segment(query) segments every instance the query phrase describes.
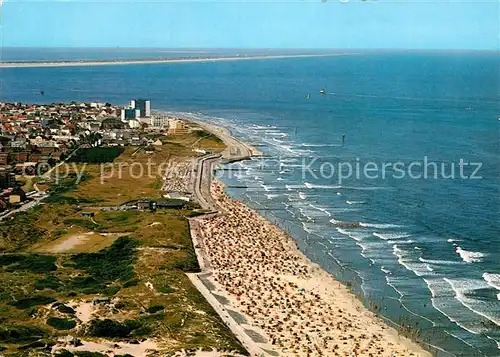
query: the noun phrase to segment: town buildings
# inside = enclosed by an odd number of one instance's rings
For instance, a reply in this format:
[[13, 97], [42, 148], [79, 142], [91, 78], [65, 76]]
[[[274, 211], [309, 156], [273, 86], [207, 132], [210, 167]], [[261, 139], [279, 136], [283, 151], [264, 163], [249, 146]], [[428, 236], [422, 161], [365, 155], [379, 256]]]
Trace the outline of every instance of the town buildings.
[[20, 184], [16, 177], [37, 175], [48, 170], [79, 148], [89, 148], [97, 146], [159, 146], [163, 144], [157, 137], [148, 139], [149, 130], [170, 135], [180, 135], [189, 133], [189, 128], [183, 120], [173, 116], [151, 113], [151, 101], [143, 99], [134, 99], [126, 108], [106, 103], [79, 103], [78, 102], [43, 104], [0, 103], [0, 211], [12, 205], [16, 205], [31, 197], [30, 193], [26, 196], [17, 193], [16, 197], [8, 198], [15, 192], [19, 193]]

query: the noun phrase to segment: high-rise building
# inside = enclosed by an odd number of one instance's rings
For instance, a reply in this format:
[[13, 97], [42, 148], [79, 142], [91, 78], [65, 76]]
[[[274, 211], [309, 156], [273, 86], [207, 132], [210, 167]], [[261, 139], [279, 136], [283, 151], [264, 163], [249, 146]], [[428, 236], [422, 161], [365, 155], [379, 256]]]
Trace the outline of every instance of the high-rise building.
[[132, 119], [136, 119], [134, 118], [140, 117], [140, 111], [139, 109], [131, 108], [123, 108], [121, 112], [121, 119], [122, 121], [126, 121]]
[[149, 117], [151, 114], [151, 104], [150, 100], [140, 99], [134, 99], [136, 100], [131, 100], [131, 107], [140, 111], [140, 117]]

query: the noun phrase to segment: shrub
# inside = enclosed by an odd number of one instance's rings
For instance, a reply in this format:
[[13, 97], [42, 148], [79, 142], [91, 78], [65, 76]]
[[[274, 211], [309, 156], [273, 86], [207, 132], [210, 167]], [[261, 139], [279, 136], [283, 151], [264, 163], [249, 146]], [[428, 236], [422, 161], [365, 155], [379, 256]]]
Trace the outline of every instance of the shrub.
[[130, 280], [122, 284], [123, 287], [126, 288], [130, 287], [137, 286], [139, 282], [139, 279], [135, 278]]
[[93, 163], [99, 164], [102, 163], [113, 162], [115, 159], [117, 157], [123, 153], [124, 149], [120, 147], [94, 147], [92, 148], [80, 148], [69, 160], [70, 162]]
[[46, 331], [38, 327], [33, 326], [17, 325], [12, 325], [0, 324], [0, 341], [6, 343], [16, 343], [37, 340], [46, 336], [47, 335]]
[[106, 289], [106, 285], [102, 282], [97, 280], [93, 277], [74, 277], [69, 283], [71, 288], [79, 291], [84, 294], [96, 294], [101, 292]]
[[88, 331], [88, 335], [95, 337], [107, 337], [111, 338], [122, 337], [128, 337], [132, 329], [128, 326], [117, 321], [107, 319], [103, 320], [92, 320]]
[[155, 306], [150, 306], [147, 310], [148, 313], [153, 313], [153, 314], [160, 311], [164, 310], [166, 308], [162, 305], [153, 305]]
[[0, 256], [0, 266], [4, 267], [8, 271], [29, 271], [35, 273], [48, 273], [56, 270], [57, 268], [55, 264], [57, 258], [53, 256], [33, 254], [4, 254]]
[[55, 298], [47, 296], [36, 295], [31, 297], [9, 302], [8, 304], [17, 308], [18, 309], [25, 309], [38, 305], [44, 305], [57, 301]]
[[75, 268], [87, 271], [95, 280], [102, 283], [112, 281], [126, 282], [134, 278], [135, 274], [133, 268], [136, 258], [136, 249], [138, 242], [128, 237], [119, 237], [110, 247], [106, 248], [99, 252], [95, 253], [87, 253], [77, 254], [71, 258]]
[[53, 276], [46, 276], [45, 278], [39, 279], [35, 281], [34, 285], [35, 289], [39, 290], [50, 289], [56, 291], [60, 291], [64, 286], [60, 280], [57, 277]]
[[14, 215], [12, 219], [4, 220], [0, 226], [0, 250], [9, 251], [15, 251], [32, 244], [38, 241], [44, 235], [45, 231], [34, 226], [33, 223], [39, 219], [40, 215], [39, 211], [33, 210], [26, 212], [21, 212]]
[[165, 294], [173, 293], [175, 290], [171, 287], [170, 286], [165, 284], [165, 285], [158, 287], [157, 290], [162, 293], [167, 293]]
[[62, 313], [70, 314], [74, 314], [76, 313], [74, 309], [70, 307], [63, 304], [62, 304], [58, 306], [58, 311]]
[[103, 293], [108, 296], [112, 296], [118, 293], [121, 289], [121, 287], [119, 286], [110, 286], [105, 289]]
[[77, 326], [76, 325], [76, 321], [63, 318], [51, 317], [47, 320], [47, 324], [59, 330], [68, 330], [72, 329]]

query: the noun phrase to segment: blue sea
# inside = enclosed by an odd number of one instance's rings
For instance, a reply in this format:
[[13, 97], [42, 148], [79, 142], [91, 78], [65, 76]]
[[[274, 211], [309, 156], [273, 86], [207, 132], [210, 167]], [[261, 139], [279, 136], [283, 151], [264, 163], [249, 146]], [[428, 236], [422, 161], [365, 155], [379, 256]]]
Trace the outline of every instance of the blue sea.
[[[222, 125], [263, 152], [262, 158], [222, 166], [216, 173], [227, 183], [229, 195], [243, 200], [292, 234], [301, 250], [348, 286], [390, 323], [413, 332], [413, 337], [430, 346], [437, 356], [500, 356], [500, 57], [497, 53], [368, 52], [346, 56], [202, 63], [45, 68], [18, 68], [0, 69], [0, 100], [29, 102], [98, 101], [125, 104], [133, 97], [150, 98], [154, 109], [175, 112]], [[10, 50], [4, 49], [3, 60], [61, 60], [84, 56], [66, 48], [50, 54], [41, 50], [5, 54]], [[119, 58], [158, 58], [168, 57], [153, 50], [120, 51]], [[116, 51], [96, 51], [91, 59], [117, 59]]]

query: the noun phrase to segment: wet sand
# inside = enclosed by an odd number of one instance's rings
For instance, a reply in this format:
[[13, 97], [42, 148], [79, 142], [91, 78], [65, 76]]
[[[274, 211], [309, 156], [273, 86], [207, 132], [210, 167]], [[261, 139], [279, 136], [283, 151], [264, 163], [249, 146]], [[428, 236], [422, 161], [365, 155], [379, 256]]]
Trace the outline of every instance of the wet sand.
[[200, 219], [200, 236], [203, 240], [204, 253], [209, 263], [216, 282], [225, 289], [225, 297], [237, 306], [254, 325], [262, 329], [273, 344], [288, 356], [399, 356], [432, 356], [415, 343], [399, 335], [395, 329], [389, 327], [365, 307], [350, 291], [317, 265], [309, 261], [297, 248], [292, 238], [240, 202], [229, 199], [225, 194], [221, 183], [213, 182], [211, 189], [212, 196], [218, 205], [225, 208], [226, 213]]

